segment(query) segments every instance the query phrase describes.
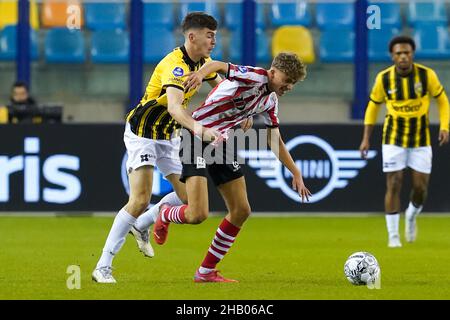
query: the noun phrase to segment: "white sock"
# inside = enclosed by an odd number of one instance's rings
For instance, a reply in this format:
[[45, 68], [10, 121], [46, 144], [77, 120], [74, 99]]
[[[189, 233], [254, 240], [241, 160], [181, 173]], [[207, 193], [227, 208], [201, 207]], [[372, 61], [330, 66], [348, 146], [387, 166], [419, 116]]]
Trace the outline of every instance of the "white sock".
[[97, 264], [97, 268], [107, 266], [112, 267], [112, 261], [115, 255], [121, 248], [125, 242], [125, 238], [127, 234], [136, 221], [137, 220], [122, 208], [118, 213], [115, 218], [101, 255], [101, 257]]
[[390, 237], [399, 235], [399, 224], [400, 214], [398, 213], [394, 214], [387, 214], [385, 215], [386, 219], [387, 230]]
[[209, 273], [215, 269], [213, 269], [205, 268], [200, 266], [199, 269], [198, 268], [200, 274], [205, 274]]
[[134, 226], [137, 230], [143, 231], [149, 229], [151, 225], [155, 223], [159, 213], [160, 204], [167, 203], [173, 206], [178, 206], [184, 204], [179, 198], [175, 192], [171, 192], [165, 196], [155, 205], [138, 217], [138, 218]]
[[411, 219], [416, 216], [422, 211], [423, 207], [424, 206], [415, 207], [412, 202], [409, 202], [409, 205], [405, 212], [406, 218]]

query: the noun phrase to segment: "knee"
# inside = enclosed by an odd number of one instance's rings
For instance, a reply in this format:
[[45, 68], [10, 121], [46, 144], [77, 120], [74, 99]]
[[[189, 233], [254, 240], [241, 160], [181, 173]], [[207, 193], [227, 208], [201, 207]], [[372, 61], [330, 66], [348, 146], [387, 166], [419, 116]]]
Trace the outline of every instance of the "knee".
[[232, 215], [239, 218], [239, 220], [244, 221], [250, 216], [251, 212], [251, 208], [249, 204], [247, 203], [248, 204], [244, 204], [237, 206], [238, 207], [232, 209], [230, 213]]
[[208, 216], [208, 208], [198, 207], [196, 208], [191, 208], [191, 213], [193, 213], [189, 215], [189, 223], [192, 224], [199, 224], [206, 220]]
[[150, 197], [146, 195], [142, 194], [129, 199], [129, 201], [127, 205], [128, 211], [133, 211], [128, 213], [132, 214], [135, 214], [140, 215], [148, 206], [150, 201]]

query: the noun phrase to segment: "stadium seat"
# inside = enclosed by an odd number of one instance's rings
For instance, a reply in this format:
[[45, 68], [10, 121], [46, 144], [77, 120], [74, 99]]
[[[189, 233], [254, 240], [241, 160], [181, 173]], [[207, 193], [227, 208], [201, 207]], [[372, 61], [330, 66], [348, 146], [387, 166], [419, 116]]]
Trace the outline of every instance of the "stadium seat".
[[322, 32], [320, 39], [319, 51], [321, 62], [352, 62], [354, 58], [354, 40], [355, 36], [354, 31], [350, 30], [327, 30]]
[[[380, 8], [381, 20], [381, 28], [387, 27], [401, 29], [402, 25], [401, 8], [399, 3], [394, 0], [390, 0], [389, 2], [383, 2], [369, 1], [369, 5], [376, 5]], [[383, 0], [386, 1], [388, 0]]]
[[126, 8], [124, 3], [95, 3], [89, 2], [84, 4], [85, 16], [85, 23], [86, 27], [92, 30], [111, 29], [127, 29], [126, 12]]
[[129, 60], [129, 48], [130, 50], [129, 36], [128, 32], [120, 29], [116, 29], [114, 30], [97, 30], [92, 33], [91, 44], [91, 50], [90, 48], [92, 62], [97, 63], [127, 63]]
[[45, 38], [45, 57], [47, 62], [52, 63], [81, 63], [86, 60], [85, 49], [84, 43], [85, 43], [82, 31], [76, 30], [70, 30], [66, 28], [55, 28], [48, 31]]
[[[256, 32], [257, 50], [256, 55], [256, 59], [258, 63], [267, 63], [271, 61], [271, 55], [269, 49], [269, 42], [268, 38], [263, 29], [257, 29]], [[230, 59], [231, 62], [239, 64], [242, 63], [242, 41], [241, 34], [240, 30], [236, 30], [232, 33], [229, 47]]]
[[450, 43], [449, 36], [447, 28], [443, 26], [429, 25], [421, 25], [416, 27], [413, 37], [416, 43], [416, 51], [415, 56], [419, 59], [439, 59], [450, 58]]
[[[17, 28], [14, 24], [3, 28], [0, 32], [0, 60], [6, 60], [10, 61], [16, 59], [17, 51], [17, 43], [16, 36]], [[30, 49], [31, 60], [38, 60], [38, 46], [37, 35], [35, 30], [31, 30]]]
[[[225, 3], [225, 27], [233, 31], [242, 28], [242, 2], [238, 3]], [[257, 29], [262, 28], [264, 29], [266, 25], [265, 20], [264, 3], [256, 3], [256, 21], [255, 21]]]
[[271, 22], [274, 27], [279, 27], [285, 25], [302, 25], [308, 27], [310, 27], [312, 23], [312, 20], [309, 7], [308, 2], [304, 0], [297, 0], [293, 3], [283, 2], [279, 2], [275, 1], [271, 6], [270, 12], [270, 16]]
[[145, 27], [165, 27], [171, 30], [174, 28], [174, 3], [166, 3], [144, 2], [144, 14], [143, 18]]
[[182, 21], [185, 16], [190, 12], [197, 11], [202, 11], [207, 13], [213, 16], [219, 23], [220, 25], [220, 13], [217, 4], [218, 3], [214, 0], [206, 0], [201, 2], [197, 1], [181, 0], [181, 5], [180, 10], [179, 21]]
[[399, 34], [399, 29], [395, 28], [388, 28], [386, 27], [379, 30], [373, 29], [375, 30], [369, 30], [368, 37], [368, 50], [369, 50], [368, 54], [370, 61], [376, 62], [380, 62], [391, 61], [391, 58], [388, 46], [391, 39]]
[[[79, 27], [83, 27], [84, 20], [83, 17], [83, 8], [79, 1], [75, 0], [68, 1], [60, 0], [44, 0], [42, 5], [41, 12], [41, 16], [42, 26], [47, 28], [60, 27], [67, 27], [67, 24], [75, 22], [75, 17], [79, 23]], [[80, 15], [78, 17], [73, 13], [79, 13]], [[67, 13], [69, 10], [69, 14]]]
[[[18, 20], [18, 0], [10, 0], [8, 1], [0, 1], [0, 29], [8, 25], [13, 25], [17, 24]], [[30, 24], [33, 29], [38, 29], [39, 27], [38, 7], [36, 1], [32, 0], [30, 3]]]
[[158, 63], [160, 60], [174, 49], [176, 45], [175, 43], [175, 39], [171, 31], [165, 28], [164, 27], [150, 29], [146, 28], [144, 31], [144, 37], [143, 54], [145, 63]]
[[444, 26], [448, 25], [448, 21], [446, 12], [445, 1], [441, 0], [437, 0], [431, 1], [426, 2], [418, 0], [411, 0], [408, 5], [407, 14], [407, 19], [408, 23], [411, 27], [415, 27], [422, 24], [436, 24]]
[[340, 29], [354, 29], [354, 3], [335, 3], [337, 2], [325, 3], [321, 2], [316, 4], [316, 19], [319, 29], [324, 30], [331, 29], [335, 30]]
[[305, 63], [314, 63], [315, 59], [314, 45], [313, 38], [309, 30], [302, 26], [284, 26], [275, 30], [272, 40], [272, 56], [276, 56], [279, 52], [288, 51], [296, 53], [298, 56], [302, 58]]
[[224, 52], [223, 42], [222, 38], [221, 33], [217, 33], [216, 36], [216, 43], [214, 48], [211, 54], [211, 58], [215, 60], [220, 60], [221, 62], [224, 58]]

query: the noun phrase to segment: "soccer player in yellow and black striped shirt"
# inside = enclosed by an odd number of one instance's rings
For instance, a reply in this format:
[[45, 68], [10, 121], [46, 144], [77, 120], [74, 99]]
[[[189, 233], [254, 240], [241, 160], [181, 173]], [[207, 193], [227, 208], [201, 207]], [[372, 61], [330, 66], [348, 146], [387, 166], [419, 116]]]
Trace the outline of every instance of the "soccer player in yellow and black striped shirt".
[[439, 145], [441, 146], [449, 142], [449, 103], [445, 91], [436, 74], [431, 68], [413, 62], [415, 47], [414, 39], [404, 36], [400, 36], [391, 40], [389, 48], [394, 65], [380, 72], [377, 76], [370, 97], [364, 120], [365, 128], [360, 149], [363, 159], [369, 149], [369, 141], [381, 104], [386, 104], [387, 111], [383, 128], [382, 145], [383, 170], [386, 174], [387, 182], [387, 188], [385, 196], [385, 208], [387, 228], [389, 236], [388, 247], [400, 247], [399, 227], [400, 195], [403, 177], [403, 170], [407, 167], [411, 168], [412, 182], [412, 190], [409, 205], [405, 213], [405, 237], [408, 242], [415, 242], [417, 233], [416, 222], [416, 217], [421, 211], [426, 197], [432, 161], [431, 139], [429, 129], [429, 106], [431, 97], [436, 99], [440, 118]]
[[[178, 154], [180, 141], [174, 134], [180, 126], [172, 117], [169, 112], [173, 107], [178, 108], [181, 104], [185, 109], [192, 97], [197, 93], [197, 89], [185, 90], [183, 83], [186, 75], [190, 72], [198, 70], [204, 63], [210, 60], [209, 56], [215, 45], [216, 39], [217, 22], [213, 17], [201, 12], [192, 12], [185, 17], [181, 26], [186, 40], [182, 47], [176, 48], [163, 59], [157, 66], [149, 82], [144, 96], [138, 105], [128, 114], [124, 137], [128, 157], [127, 166], [130, 189], [129, 201], [117, 214], [107, 239], [100, 259], [92, 275], [93, 280], [102, 283], [112, 283], [116, 282], [112, 275], [112, 261], [114, 256], [120, 249], [125, 241], [126, 233], [131, 232], [137, 240], [139, 248], [145, 256], [152, 257], [154, 253], [149, 241], [148, 229], [158, 214], [159, 204], [155, 206], [142, 215], [149, 204], [152, 192], [153, 169], [155, 165], [171, 183], [176, 191], [164, 197], [160, 203], [169, 203], [173, 205], [180, 205], [187, 199], [185, 187], [179, 180], [182, 167]], [[215, 73], [207, 76], [205, 80], [213, 87], [221, 81], [220, 77]], [[199, 128], [205, 138], [211, 140], [216, 135], [210, 130]]]

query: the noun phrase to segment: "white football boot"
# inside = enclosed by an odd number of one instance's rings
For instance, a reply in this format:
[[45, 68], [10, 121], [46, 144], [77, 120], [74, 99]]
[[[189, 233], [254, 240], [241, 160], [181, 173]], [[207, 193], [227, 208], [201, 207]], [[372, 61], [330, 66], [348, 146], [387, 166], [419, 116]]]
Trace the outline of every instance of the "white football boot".
[[401, 244], [399, 235], [392, 235], [394, 236], [389, 236], [388, 248], [389, 247], [391, 248], [402, 247], [402, 244]]
[[154, 251], [149, 241], [149, 230], [141, 231], [137, 229], [133, 226], [130, 230], [130, 232], [134, 237], [136, 240], [139, 249], [146, 257], [150, 257], [150, 258], [154, 256]]
[[416, 215], [412, 215], [411, 217], [406, 217], [405, 220], [405, 237], [407, 242], [411, 242], [410, 243], [415, 241], [417, 237], [417, 232]]
[[107, 266], [97, 268], [93, 271], [92, 276], [92, 278], [95, 282], [100, 283], [116, 283], [116, 281], [112, 275], [112, 268]]

